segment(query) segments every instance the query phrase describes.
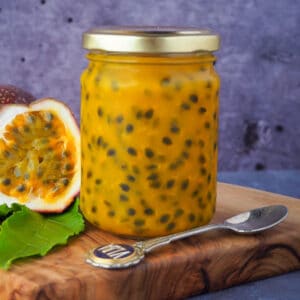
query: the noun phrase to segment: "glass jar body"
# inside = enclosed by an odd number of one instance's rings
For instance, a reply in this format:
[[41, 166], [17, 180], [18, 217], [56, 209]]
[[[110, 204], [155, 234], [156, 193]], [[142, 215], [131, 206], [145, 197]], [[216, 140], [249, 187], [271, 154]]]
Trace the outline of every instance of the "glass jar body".
[[82, 173], [81, 200], [80, 207], [87, 220], [101, 229], [120, 235], [139, 237], [148, 237], [159, 236], [181, 231], [208, 223], [213, 215], [216, 203], [217, 153], [218, 110], [219, 78], [214, 68], [215, 57], [209, 53], [186, 55], [158, 56], [138, 56], [92, 52], [88, 54], [89, 66], [83, 73], [81, 79], [82, 94], [81, 103]]

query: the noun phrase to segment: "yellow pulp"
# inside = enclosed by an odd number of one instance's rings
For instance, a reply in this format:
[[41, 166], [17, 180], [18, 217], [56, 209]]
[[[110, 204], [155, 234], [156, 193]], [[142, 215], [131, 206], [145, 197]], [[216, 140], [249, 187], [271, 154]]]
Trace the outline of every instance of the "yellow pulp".
[[47, 111], [33, 111], [17, 115], [10, 124], [6, 125], [3, 138], [0, 139], [0, 192], [12, 197], [18, 198], [20, 202], [26, 203], [29, 197], [39, 197], [48, 202], [52, 202], [65, 191], [74, 175], [74, 154], [75, 149], [74, 144], [67, 131], [63, 123], [54, 113]]
[[212, 217], [215, 209], [217, 160], [217, 129], [219, 78], [213, 67], [214, 58], [212, 55], [165, 57], [134, 57], [93, 53], [89, 54], [90, 64], [81, 77], [82, 90], [81, 111], [82, 164], [81, 209], [88, 220], [100, 228], [118, 234], [139, 237], [158, 236], [180, 231], [208, 223]]

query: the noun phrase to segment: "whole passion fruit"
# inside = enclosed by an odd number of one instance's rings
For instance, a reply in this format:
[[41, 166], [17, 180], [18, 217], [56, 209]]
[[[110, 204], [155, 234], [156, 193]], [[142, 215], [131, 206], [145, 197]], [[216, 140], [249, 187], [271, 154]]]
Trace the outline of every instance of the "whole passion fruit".
[[35, 97], [29, 93], [25, 91], [20, 88], [10, 85], [1, 85], [0, 83], [0, 105], [3, 104], [28, 104], [35, 100]]
[[26, 205], [33, 210], [41, 212], [61, 212], [74, 200], [74, 196], [79, 193], [80, 185], [80, 135], [78, 127], [71, 111], [65, 104], [55, 99], [47, 98], [35, 101], [28, 105], [16, 104], [0, 105], [0, 204], [10, 204], [14, 202]]

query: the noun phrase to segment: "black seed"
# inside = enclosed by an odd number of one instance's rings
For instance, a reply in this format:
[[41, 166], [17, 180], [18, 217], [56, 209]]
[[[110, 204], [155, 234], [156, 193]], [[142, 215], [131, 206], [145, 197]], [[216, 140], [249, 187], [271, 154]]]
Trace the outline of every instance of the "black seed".
[[172, 222], [168, 224], [166, 228], [167, 231], [170, 231], [174, 229], [175, 228], [175, 224], [176, 223]]
[[133, 208], [129, 208], [127, 211], [128, 215], [130, 216], [134, 216], [136, 214], [136, 210]]
[[175, 125], [173, 125], [170, 129], [171, 132], [174, 133], [179, 133], [180, 132], [180, 128]]
[[162, 142], [166, 145], [171, 145], [172, 144], [172, 140], [168, 137], [163, 137]]
[[165, 77], [163, 78], [162, 78], [160, 83], [162, 87], [163, 86], [166, 86], [170, 84], [170, 78], [169, 77]]
[[63, 177], [62, 182], [64, 186], [68, 186], [69, 182], [69, 179], [68, 178], [64, 178]]
[[205, 145], [205, 142], [203, 140], [199, 140], [198, 144], [202, 149]]
[[201, 175], [206, 175], [207, 171], [206, 168], [201, 168], [200, 171]]
[[140, 202], [142, 206], [147, 206], [147, 204], [145, 200], [146, 199], [140, 199]]
[[66, 171], [68, 171], [72, 170], [73, 166], [72, 165], [68, 163], [68, 165], [67, 163], [64, 167]]
[[204, 164], [206, 161], [206, 159], [204, 155], [200, 155], [198, 159], [198, 161], [202, 164]]
[[135, 165], [134, 166], [133, 164], [132, 169], [135, 174], [139, 174], [140, 172], [139, 168]]
[[207, 109], [205, 107], [201, 107], [198, 109], [198, 113], [202, 114], [206, 113]]
[[213, 114], [213, 119], [216, 120], [217, 118], [217, 113], [215, 111]]
[[183, 209], [180, 208], [176, 210], [174, 216], [177, 217], [181, 217], [179, 216], [183, 215], [184, 212]]
[[168, 180], [166, 184], [166, 187], [169, 189], [173, 187], [175, 183], [175, 180], [173, 179], [169, 180]]
[[99, 146], [103, 145], [103, 137], [101, 136], [100, 135], [97, 139], [97, 145]]
[[198, 200], [198, 204], [200, 208], [204, 209], [206, 206], [206, 202], [205, 204], [202, 197], [199, 197]]
[[152, 118], [154, 112], [153, 109], [150, 109], [146, 111], [145, 114], [145, 118], [150, 119]]
[[85, 97], [85, 98], [88, 102], [90, 96], [88, 92]]
[[210, 183], [211, 181], [211, 174], [208, 174], [207, 178], [207, 182]]
[[131, 133], [134, 129], [134, 126], [132, 124], [128, 124], [126, 127], [126, 129], [127, 133]]
[[115, 216], [115, 211], [111, 210], [108, 212], [108, 216], [112, 217]]
[[172, 163], [169, 165], [169, 169], [172, 170], [176, 170], [179, 165], [176, 163]]
[[137, 155], [137, 151], [132, 147], [129, 147], [127, 150], [128, 154], [133, 155], [131, 156], [136, 156]]
[[92, 206], [91, 211], [92, 213], [96, 213], [97, 211], [97, 207], [96, 206]]
[[155, 189], [160, 188], [161, 184], [159, 181], [154, 181], [149, 184], [150, 187]]
[[62, 154], [63, 157], [69, 157], [70, 156], [70, 152], [68, 151], [64, 151]]
[[140, 109], [138, 112], [137, 110], [136, 117], [137, 119], [141, 119], [143, 117], [143, 113]]
[[215, 142], [213, 146], [213, 150], [216, 151], [217, 147], [217, 143]]
[[157, 157], [159, 162], [165, 162], [166, 161], [166, 157], [164, 155], [160, 155]]
[[152, 158], [154, 156], [154, 152], [149, 148], [145, 148], [145, 154], [148, 158]]
[[181, 109], [185, 110], [189, 110], [190, 109], [190, 105], [188, 103], [184, 102], [181, 104]]
[[100, 185], [102, 182], [102, 180], [100, 179], [96, 179], [95, 182], [96, 185]]
[[87, 173], [87, 178], [91, 178], [92, 177], [92, 173], [93, 172], [89, 171]]
[[165, 201], [167, 200], [167, 195], [162, 194], [161, 196], [160, 194], [160, 200]]
[[137, 219], [134, 221], [134, 225], [138, 227], [143, 226], [145, 224], [145, 220], [141, 219]]
[[9, 158], [11, 155], [12, 154], [8, 151], [6, 149], [3, 153], [3, 155], [7, 158]]
[[135, 181], [135, 177], [131, 175], [128, 175], [127, 177], [128, 181], [133, 182]]
[[116, 153], [117, 152], [113, 149], [109, 149], [107, 152], [107, 156], [114, 156]]
[[86, 189], [87, 194], [90, 194], [91, 193], [91, 189], [89, 188]]
[[264, 164], [260, 163], [257, 163], [255, 166], [255, 170], [260, 171], [265, 169], [266, 168]]
[[154, 173], [150, 174], [147, 178], [147, 180], [157, 180], [159, 176], [158, 175], [157, 173]]
[[181, 189], [183, 190], [187, 189], [189, 184], [189, 180], [188, 179], [184, 179], [186, 180], [182, 181], [181, 185]]
[[88, 145], [89, 150], [93, 149], [92, 148], [92, 146], [89, 142]]
[[73, 18], [69, 17], [67, 20], [68, 23], [72, 23], [73, 22]]
[[103, 116], [103, 112], [102, 108], [98, 107], [97, 113], [99, 117], [102, 117]]
[[122, 183], [119, 185], [123, 191], [127, 192], [131, 189], [130, 188], [127, 184], [123, 183]]
[[170, 215], [169, 214], [165, 214], [161, 216], [159, 220], [161, 223], [167, 223], [170, 217]]
[[50, 123], [46, 123], [45, 125], [45, 129], [49, 130], [50, 129], [52, 128], [52, 124]]
[[194, 222], [196, 218], [194, 214], [192, 213], [191, 212], [188, 216], [188, 218], [190, 222]]
[[5, 186], [7, 186], [11, 184], [11, 180], [9, 178], [5, 178], [4, 180], [3, 178], [2, 184]]
[[185, 151], [184, 150], [181, 154], [181, 155], [184, 159], [188, 159], [189, 157], [189, 153]]
[[154, 210], [150, 208], [146, 208], [144, 211], [144, 214], [147, 215], [153, 215], [154, 214]]
[[24, 132], [29, 133], [30, 132], [30, 128], [28, 126], [24, 126], [24, 129], [23, 127]]
[[207, 197], [208, 201], [211, 201], [212, 200], [212, 196], [211, 192], [208, 192]]
[[212, 83], [209, 79], [209, 81], [207, 81], [206, 88], [210, 89], [212, 87]]
[[186, 139], [185, 142], [186, 147], [191, 147], [192, 145], [192, 140], [190, 139]]
[[192, 194], [192, 197], [196, 197], [199, 193], [199, 191], [198, 190], [194, 190]]
[[119, 199], [121, 200], [119, 201], [124, 201], [124, 202], [128, 201], [128, 196], [124, 194], [120, 194]]
[[197, 103], [198, 101], [198, 96], [196, 94], [192, 94], [189, 96], [189, 100], [194, 103]]
[[211, 126], [209, 122], [208, 121], [204, 123], [204, 127], [207, 129], [209, 129]]
[[44, 183], [45, 185], [50, 184], [51, 180], [47, 179], [46, 179], [42, 181], [43, 185]]
[[116, 117], [116, 122], [120, 124], [121, 122], [122, 124], [123, 119], [124, 119], [122, 115], [120, 115]]
[[129, 167], [125, 164], [122, 164], [121, 167], [122, 170], [127, 170], [128, 168]]
[[17, 189], [18, 192], [24, 192], [26, 190], [26, 186], [23, 184], [22, 184], [18, 186]]
[[149, 164], [151, 165], [147, 165], [146, 168], [148, 170], [158, 169], [156, 168], [159, 167], [155, 164]]

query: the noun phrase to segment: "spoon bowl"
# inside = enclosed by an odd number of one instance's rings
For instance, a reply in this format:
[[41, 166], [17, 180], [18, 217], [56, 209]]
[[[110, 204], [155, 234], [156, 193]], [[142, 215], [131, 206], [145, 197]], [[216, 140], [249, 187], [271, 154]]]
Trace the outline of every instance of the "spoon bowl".
[[238, 233], [243, 233], [243, 234], [260, 232], [273, 227], [285, 219], [288, 213], [287, 207], [280, 205], [271, 205], [273, 206], [261, 207], [263, 208], [254, 209], [250, 211], [236, 215], [224, 221], [225, 227], [234, 231]]

